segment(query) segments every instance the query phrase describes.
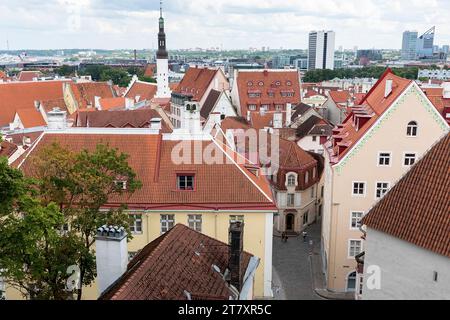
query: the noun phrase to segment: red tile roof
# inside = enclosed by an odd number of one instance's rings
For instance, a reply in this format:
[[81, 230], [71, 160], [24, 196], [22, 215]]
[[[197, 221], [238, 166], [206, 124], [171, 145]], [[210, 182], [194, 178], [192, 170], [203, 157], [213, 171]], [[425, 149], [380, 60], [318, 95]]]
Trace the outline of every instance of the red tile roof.
[[[156, 110], [148, 108], [142, 108], [144, 109], [132, 110], [104, 111], [81, 112], [77, 112], [74, 122], [74, 127], [108, 128], [149, 128], [151, 119], [156, 118], [161, 118], [160, 114]], [[168, 133], [173, 132], [167, 124], [163, 122], [162, 125], [162, 133]]]
[[153, 78], [155, 74], [156, 66], [156, 64], [152, 63], [154, 64], [147, 64], [146, 69], [145, 67], [144, 75], [145, 77], [149, 77]]
[[[126, 98], [130, 98], [135, 100], [135, 102], [139, 102], [144, 100], [151, 101], [154, 97], [156, 95], [157, 89], [157, 85], [153, 83], [142, 82], [140, 81], [136, 81], [132, 86], [125, 96]], [[138, 97], [139, 95], [139, 101], [136, 101], [136, 97]]]
[[295, 141], [291, 141], [284, 139], [280, 139], [280, 166], [287, 168], [305, 168], [314, 166], [317, 162], [309, 153], [305, 151], [300, 147], [298, 145]]
[[88, 82], [84, 83], [71, 83], [70, 85], [79, 109], [87, 108], [88, 106], [95, 107], [95, 97], [108, 98], [115, 98], [115, 91], [112, 85], [106, 82]]
[[43, 81], [41, 82], [26, 82], [4, 83], [0, 83], [0, 126], [7, 125], [13, 121], [16, 111], [22, 109], [29, 109], [35, 107], [35, 101], [56, 100], [63, 99], [63, 83], [68, 81]]
[[[101, 296], [99, 300], [188, 300], [185, 291], [189, 293], [193, 300], [228, 300], [234, 296], [223, 276], [214, 270], [212, 266], [217, 266], [223, 274], [228, 267], [229, 253], [229, 245], [195, 231], [183, 225], [179, 224], [169, 231], [149, 244], [129, 263], [127, 272]], [[244, 252], [242, 256], [241, 266], [243, 278], [252, 255]]]
[[27, 81], [33, 81], [34, 78], [38, 78], [43, 75], [42, 74], [42, 73], [38, 71], [21, 71], [19, 75], [18, 76], [18, 81], [24, 82]]
[[17, 114], [19, 117], [25, 129], [37, 127], [46, 126], [46, 123], [41, 113], [34, 108], [29, 108], [31, 109], [23, 109], [17, 110]]
[[321, 96], [325, 98], [326, 98], [326, 96], [315, 91], [316, 90], [308, 89], [304, 97], [306, 98], [310, 98], [314, 96]]
[[[406, 89], [411, 84], [411, 80], [404, 79], [394, 75], [390, 69], [387, 69], [377, 83], [364, 98], [360, 105], [350, 109], [351, 112], [343, 124], [334, 129], [337, 132], [335, 141], [340, 140], [341, 149], [339, 152], [339, 148], [336, 144], [331, 146], [331, 141], [325, 145], [330, 155], [332, 163], [336, 163], [342, 159], [365, 134], [379, 118]], [[353, 124], [353, 116], [359, 108], [361, 111], [368, 120], [358, 131]], [[391, 94], [386, 98], [384, 97], [385, 93], [386, 80], [392, 80], [393, 85]]]
[[125, 98], [123, 97], [119, 97], [115, 98], [104, 98], [100, 99], [100, 105], [102, 110], [121, 109], [124, 109], [125, 107]]
[[346, 91], [330, 91], [329, 93], [330, 97], [336, 104], [340, 104], [347, 103], [348, 101], [351, 97], [350, 92], [345, 90]]
[[[265, 176], [255, 176], [243, 166], [228, 163], [223, 150], [217, 146], [213, 148], [218, 155], [222, 155], [224, 164], [204, 164], [196, 165], [194, 160], [212, 143], [207, 141], [201, 142], [203, 149], [195, 148], [199, 144], [195, 142], [185, 142], [185, 147], [191, 147], [193, 151], [191, 159], [192, 164], [175, 164], [172, 159], [172, 150], [179, 145], [180, 141], [160, 141], [161, 137], [157, 135], [99, 134], [69, 134], [45, 133], [30, 153], [37, 154], [46, 146], [56, 142], [67, 148], [76, 152], [83, 149], [92, 150], [99, 144], [106, 144], [130, 156], [129, 163], [143, 184], [143, 188], [137, 191], [131, 196], [126, 195], [110, 199], [109, 205], [114, 206], [123, 203], [127, 203], [129, 208], [184, 208], [195, 205], [196, 209], [205, 208], [260, 208], [271, 210], [275, 207], [273, 203], [270, 187]], [[196, 176], [196, 192], [180, 192], [176, 190], [176, 172], [194, 172]], [[26, 173], [30, 173], [31, 165], [29, 154], [27, 153], [14, 164], [19, 166], [25, 158], [22, 168]], [[239, 157], [230, 150], [225, 151], [234, 158]], [[217, 181], [221, 181], [220, 185]]]
[[219, 70], [206, 68], [202, 68], [191, 67], [187, 71], [182, 80], [178, 86], [173, 92], [192, 96], [194, 101], [200, 101], [205, 94], [212, 81]]
[[439, 112], [450, 125], [450, 119], [446, 117], [446, 113], [450, 113], [450, 99], [448, 98], [444, 98], [443, 92], [443, 88], [424, 88], [422, 89], [429, 99]]
[[[275, 105], [285, 105], [288, 103], [295, 105], [300, 103], [301, 97], [299, 78], [298, 72], [296, 70], [292, 71], [288, 70], [283, 71], [265, 70], [258, 71], [239, 71], [237, 74], [237, 84], [241, 111], [240, 115], [247, 116], [248, 105], [256, 105], [258, 109], [263, 104], [268, 104], [270, 107], [269, 111], [271, 110], [275, 110]], [[294, 93], [294, 97], [282, 97], [282, 92], [290, 93], [290, 92]], [[249, 93], [260, 93], [261, 97], [257, 98], [249, 97]], [[269, 96], [273, 93], [273, 97]]]
[[449, 205], [450, 177], [450, 134], [448, 134], [439, 142], [417, 163], [411, 169], [391, 190], [382, 200], [378, 202], [362, 220], [364, 224], [371, 228], [388, 234], [441, 255], [450, 257], [450, 209]]
[[0, 143], [0, 157], [4, 157], [8, 158], [10, 157], [17, 151], [18, 147], [18, 146], [14, 144], [7, 141], [3, 141], [1, 142]]

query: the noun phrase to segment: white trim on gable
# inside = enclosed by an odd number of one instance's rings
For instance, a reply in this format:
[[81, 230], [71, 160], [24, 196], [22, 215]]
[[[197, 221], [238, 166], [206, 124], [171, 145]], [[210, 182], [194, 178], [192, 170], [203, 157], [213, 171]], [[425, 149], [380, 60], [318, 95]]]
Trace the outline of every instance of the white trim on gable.
[[380, 115], [376, 122], [372, 126], [372, 127], [367, 130], [363, 136], [361, 136], [357, 143], [353, 144], [350, 149], [342, 159], [337, 163], [331, 166], [334, 168], [339, 168], [352, 154], [359, 145], [363, 143], [364, 137], [372, 133], [379, 124], [381, 122], [385, 119], [388, 114], [389, 109], [400, 102], [400, 100], [414, 88], [417, 90], [422, 97], [426, 99], [426, 101], [438, 118], [447, 129], [450, 129], [449, 125], [444, 119], [442, 115], [438, 112], [436, 108], [426, 96], [424, 92], [420, 89], [415, 81], [412, 81], [400, 96], [393, 102], [391, 104], [384, 112], [384, 113]]

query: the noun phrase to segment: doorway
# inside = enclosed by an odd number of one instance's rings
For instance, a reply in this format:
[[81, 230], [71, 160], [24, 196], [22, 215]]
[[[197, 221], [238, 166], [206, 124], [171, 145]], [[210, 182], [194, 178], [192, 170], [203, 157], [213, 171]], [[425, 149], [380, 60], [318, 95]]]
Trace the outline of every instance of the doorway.
[[289, 214], [287, 215], [286, 216], [286, 231], [294, 231], [295, 223], [295, 215], [293, 214]]

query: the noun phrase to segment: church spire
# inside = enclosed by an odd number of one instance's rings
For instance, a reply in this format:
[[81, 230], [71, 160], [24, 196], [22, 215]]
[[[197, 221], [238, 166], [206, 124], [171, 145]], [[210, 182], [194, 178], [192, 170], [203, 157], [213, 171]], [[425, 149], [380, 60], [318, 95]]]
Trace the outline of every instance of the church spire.
[[159, 27], [158, 40], [158, 44], [157, 59], [168, 59], [168, 53], [166, 49], [166, 37], [164, 28], [163, 7], [163, 1], [161, 0], [160, 3], [160, 10]]

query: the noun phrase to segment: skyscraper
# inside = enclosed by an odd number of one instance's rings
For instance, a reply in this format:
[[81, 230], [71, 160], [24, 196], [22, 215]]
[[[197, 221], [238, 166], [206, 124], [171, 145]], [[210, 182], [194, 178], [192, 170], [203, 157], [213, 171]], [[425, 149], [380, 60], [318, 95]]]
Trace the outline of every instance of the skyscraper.
[[435, 31], [435, 27], [432, 27], [432, 28], [425, 32], [423, 35], [418, 38], [417, 43], [417, 55], [419, 59], [422, 58], [432, 58], [433, 56], [434, 42]]
[[158, 40], [157, 63], [157, 89], [156, 98], [171, 98], [171, 92], [169, 86], [169, 79], [168, 75], [169, 71], [168, 64], [168, 53], [166, 47], [166, 36], [164, 28], [164, 20], [162, 12], [162, 1], [160, 1], [160, 10], [159, 27]]
[[335, 35], [334, 31], [313, 31], [309, 33], [309, 40], [308, 63], [308, 70], [323, 69], [334, 69], [334, 63], [335, 41]]
[[406, 31], [403, 33], [402, 52], [401, 54], [402, 60], [415, 60], [417, 57], [417, 46], [418, 32], [416, 31]]

